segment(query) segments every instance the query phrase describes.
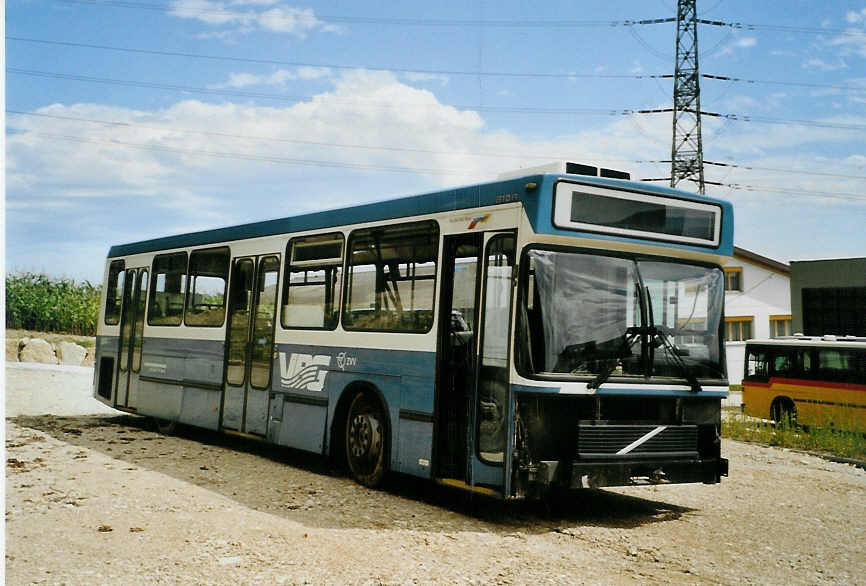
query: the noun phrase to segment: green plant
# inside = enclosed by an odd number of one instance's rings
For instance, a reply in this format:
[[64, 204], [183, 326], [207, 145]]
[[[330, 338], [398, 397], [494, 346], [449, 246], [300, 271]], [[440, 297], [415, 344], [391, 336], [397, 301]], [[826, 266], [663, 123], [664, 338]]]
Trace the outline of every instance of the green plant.
[[21, 273], [6, 275], [6, 327], [12, 329], [20, 329], [84, 335], [95, 335], [98, 316], [101, 288], [86, 281], [80, 283], [68, 278], [55, 278], [43, 274]]
[[732, 410], [725, 413], [722, 422], [722, 436], [730, 439], [762, 443], [773, 446], [825, 453], [844, 458], [866, 460], [866, 434], [833, 429], [829, 426], [812, 426], [808, 428], [784, 422], [776, 423], [747, 416], [737, 411]]

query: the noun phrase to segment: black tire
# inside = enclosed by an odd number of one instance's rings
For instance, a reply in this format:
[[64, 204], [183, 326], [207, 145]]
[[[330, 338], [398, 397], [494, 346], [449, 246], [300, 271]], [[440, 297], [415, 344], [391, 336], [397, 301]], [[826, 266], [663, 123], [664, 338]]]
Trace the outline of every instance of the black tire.
[[796, 410], [794, 404], [788, 399], [776, 398], [771, 405], [770, 413], [770, 417], [777, 425], [796, 426]]
[[346, 418], [345, 449], [347, 464], [354, 478], [362, 485], [373, 488], [381, 485], [387, 470], [388, 437], [386, 417], [379, 400], [372, 392], [363, 391], [354, 396], [350, 404]]
[[177, 420], [168, 420], [157, 418], [153, 418], [154, 426], [157, 432], [163, 435], [172, 435], [176, 432], [177, 426]]

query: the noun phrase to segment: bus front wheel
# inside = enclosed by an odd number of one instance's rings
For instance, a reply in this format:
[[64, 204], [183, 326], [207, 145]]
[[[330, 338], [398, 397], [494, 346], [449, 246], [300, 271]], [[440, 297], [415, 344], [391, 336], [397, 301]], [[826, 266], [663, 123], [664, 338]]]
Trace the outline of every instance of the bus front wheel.
[[377, 397], [369, 391], [361, 391], [354, 397], [349, 407], [346, 423], [345, 448], [347, 463], [354, 478], [363, 485], [370, 487], [379, 486], [384, 478], [386, 470], [387, 435], [385, 414]]

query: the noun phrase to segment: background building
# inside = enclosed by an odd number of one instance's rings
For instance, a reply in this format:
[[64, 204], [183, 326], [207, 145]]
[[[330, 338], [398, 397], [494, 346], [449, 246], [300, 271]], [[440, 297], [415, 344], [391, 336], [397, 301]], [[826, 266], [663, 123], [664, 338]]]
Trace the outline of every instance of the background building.
[[802, 261], [792, 261], [791, 266], [791, 275], [790, 291], [793, 326], [794, 332], [801, 332], [807, 335], [823, 335], [828, 334], [866, 336], [866, 257], [845, 259]]
[[728, 376], [730, 384], [740, 384], [743, 376], [745, 340], [752, 338], [769, 338], [792, 334], [791, 289], [790, 278], [791, 270], [788, 265], [735, 246], [732, 259], [723, 266], [725, 273], [725, 330]]

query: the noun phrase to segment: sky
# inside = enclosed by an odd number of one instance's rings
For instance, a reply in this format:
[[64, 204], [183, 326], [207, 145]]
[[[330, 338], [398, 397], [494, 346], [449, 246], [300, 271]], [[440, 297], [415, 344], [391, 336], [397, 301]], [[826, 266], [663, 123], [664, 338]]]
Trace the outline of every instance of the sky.
[[[672, 136], [672, 114], [634, 112], [672, 107], [672, 80], [675, 63], [675, 23], [634, 24], [676, 16], [675, 0], [642, 0], [579, 4], [567, 1], [313, 2], [282, 0], [6, 0], [6, 269], [101, 282], [107, 250], [114, 244], [385, 199], [495, 179], [500, 172], [562, 159], [630, 171], [634, 179], [669, 178]], [[700, 73], [736, 80], [700, 79], [701, 110], [722, 115], [702, 117], [703, 154], [706, 164], [707, 194], [734, 202], [736, 245], [780, 261], [866, 256], [866, 0], [755, 2], [740, 0], [697, 0], [698, 17], [726, 24], [698, 26]]]

